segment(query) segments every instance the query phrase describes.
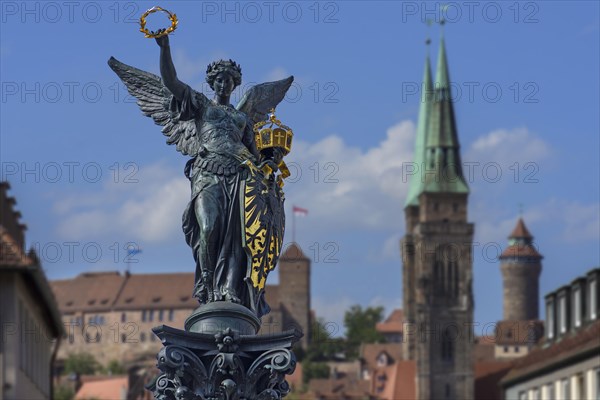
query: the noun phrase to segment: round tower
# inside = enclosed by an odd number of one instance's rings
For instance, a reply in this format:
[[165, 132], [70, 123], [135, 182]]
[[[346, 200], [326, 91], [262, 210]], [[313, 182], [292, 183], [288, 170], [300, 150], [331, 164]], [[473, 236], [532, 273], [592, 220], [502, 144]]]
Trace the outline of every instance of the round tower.
[[504, 295], [504, 321], [516, 321], [535, 320], [539, 319], [539, 277], [542, 268], [541, 261], [543, 257], [537, 250], [533, 242], [533, 237], [526, 227], [523, 220], [519, 218], [516, 226], [509, 237], [509, 245], [500, 256], [501, 268], [503, 277]]

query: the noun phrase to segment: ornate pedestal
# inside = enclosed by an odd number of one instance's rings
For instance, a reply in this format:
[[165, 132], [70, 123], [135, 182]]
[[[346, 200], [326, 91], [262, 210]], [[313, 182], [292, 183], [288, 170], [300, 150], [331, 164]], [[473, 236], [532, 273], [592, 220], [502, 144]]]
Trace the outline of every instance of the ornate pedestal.
[[[254, 320], [248, 318], [248, 314], [231, 303], [217, 302], [199, 308], [186, 320], [186, 331], [164, 326], [155, 327], [153, 331], [161, 340], [164, 346], [157, 356], [157, 367], [163, 372], [146, 388], [152, 391], [157, 399], [164, 400], [271, 400], [283, 398], [289, 391], [289, 386], [285, 380], [285, 376], [294, 372], [296, 361], [291, 348], [303, 335], [295, 329], [278, 334], [264, 335], [255, 335]], [[221, 316], [214, 305], [221, 305]]]

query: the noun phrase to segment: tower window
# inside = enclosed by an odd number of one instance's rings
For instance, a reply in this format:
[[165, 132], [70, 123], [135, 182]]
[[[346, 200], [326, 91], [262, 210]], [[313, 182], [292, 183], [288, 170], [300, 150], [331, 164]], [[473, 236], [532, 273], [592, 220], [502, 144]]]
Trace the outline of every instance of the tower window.
[[439, 205], [436, 201], [433, 205], [433, 209], [434, 211], [438, 211], [439, 207]]
[[459, 208], [457, 203], [453, 203], [453, 212], [458, 212], [458, 208]]

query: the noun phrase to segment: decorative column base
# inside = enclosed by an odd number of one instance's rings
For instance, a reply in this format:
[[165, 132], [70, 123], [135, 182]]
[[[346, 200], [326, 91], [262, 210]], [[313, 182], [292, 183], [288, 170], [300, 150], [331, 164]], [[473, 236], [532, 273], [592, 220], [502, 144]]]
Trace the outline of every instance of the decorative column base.
[[[230, 327], [223, 328], [223, 324], [214, 324], [215, 315], [211, 313], [211, 333], [183, 331], [163, 325], [153, 328], [153, 332], [160, 338], [164, 346], [157, 356], [157, 367], [163, 372], [146, 388], [154, 393], [155, 398], [161, 400], [279, 400], [286, 396], [290, 390], [284, 376], [295, 372], [296, 360], [291, 348], [303, 335], [296, 329], [277, 334], [262, 335], [242, 334]], [[193, 326], [197, 327], [196, 311], [186, 323], [188, 329]]]

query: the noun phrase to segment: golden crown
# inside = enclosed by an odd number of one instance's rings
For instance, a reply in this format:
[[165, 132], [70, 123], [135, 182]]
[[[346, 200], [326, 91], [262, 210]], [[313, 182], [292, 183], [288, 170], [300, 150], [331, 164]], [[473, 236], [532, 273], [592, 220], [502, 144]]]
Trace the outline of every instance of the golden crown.
[[275, 109], [271, 109], [268, 120], [259, 122], [254, 125], [255, 139], [256, 144], [259, 151], [269, 148], [282, 148], [286, 156], [291, 150], [293, 135], [292, 129], [286, 125], [282, 124], [280, 120], [275, 117]]

